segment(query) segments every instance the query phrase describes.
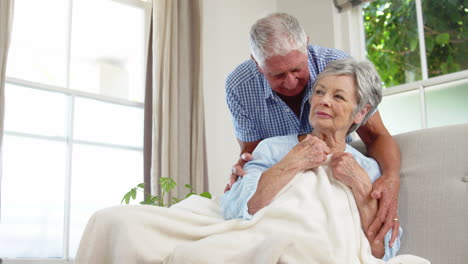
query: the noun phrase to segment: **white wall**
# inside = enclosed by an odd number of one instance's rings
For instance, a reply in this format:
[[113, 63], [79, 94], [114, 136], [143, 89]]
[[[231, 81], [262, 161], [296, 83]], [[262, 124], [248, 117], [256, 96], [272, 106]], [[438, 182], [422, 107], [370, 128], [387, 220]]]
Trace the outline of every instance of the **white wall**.
[[336, 9], [333, 4], [333, 0], [277, 0], [277, 12], [284, 12], [292, 15], [297, 18], [309, 37], [309, 44], [313, 44], [331, 48], [335, 48], [334, 39], [334, 35], [333, 14]]
[[237, 161], [240, 150], [234, 132], [229, 111], [226, 104], [224, 83], [227, 76], [235, 67], [250, 57], [248, 45], [248, 35], [251, 26], [257, 19], [275, 11], [277, 6], [275, 0], [204, 0], [203, 5], [203, 72], [207, 149], [207, 154], [209, 189], [212, 194], [218, 195], [222, 194], [229, 175], [231, 166]]
[[298, 18], [310, 38], [310, 43], [334, 48], [335, 38], [334, 14], [335, 10], [332, 0], [203, 0], [203, 72], [207, 149], [207, 154], [209, 189], [212, 194], [218, 195], [222, 194], [233, 164], [237, 161], [239, 153], [239, 147], [235, 137], [230, 114], [226, 104], [224, 83], [227, 76], [237, 65], [249, 58], [248, 35], [251, 25], [258, 19], [274, 12], [285, 12], [293, 15]]

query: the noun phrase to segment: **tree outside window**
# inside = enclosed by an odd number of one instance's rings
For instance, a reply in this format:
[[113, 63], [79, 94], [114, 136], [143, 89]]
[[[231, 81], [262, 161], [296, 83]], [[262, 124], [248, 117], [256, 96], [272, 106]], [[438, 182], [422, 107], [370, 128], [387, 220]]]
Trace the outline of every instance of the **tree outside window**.
[[[415, 0], [388, 1], [384, 0], [376, 0], [364, 6], [363, 11], [367, 53], [369, 58], [376, 66], [386, 87], [398, 85], [422, 79], [422, 74], [419, 50], [419, 39], [417, 25]], [[423, 0], [422, 5], [428, 76], [432, 77], [468, 69], [468, 18], [466, 14], [468, 10], [463, 0]]]

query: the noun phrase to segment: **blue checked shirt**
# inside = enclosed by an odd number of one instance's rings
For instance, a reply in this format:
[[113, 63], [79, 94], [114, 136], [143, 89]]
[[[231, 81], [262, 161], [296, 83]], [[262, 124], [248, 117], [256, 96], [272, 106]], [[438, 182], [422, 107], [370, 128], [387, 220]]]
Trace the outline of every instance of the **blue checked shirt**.
[[227, 77], [226, 84], [226, 100], [232, 116], [236, 137], [243, 142], [251, 142], [271, 137], [294, 134], [295, 135], [313, 132], [308, 120], [310, 109], [310, 105], [308, 99], [312, 92], [313, 85], [318, 75], [327, 66], [328, 62], [349, 57], [347, 53], [335, 49], [331, 49], [309, 44], [308, 49], [308, 66], [310, 74], [310, 79], [307, 85], [301, 105], [300, 117], [298, 118], [292, 110], [280, 98], [277, 94], [273, 92], [264, 75], [259, 72], [255, 63], [253, 60], [246, 61], [240, 65]]

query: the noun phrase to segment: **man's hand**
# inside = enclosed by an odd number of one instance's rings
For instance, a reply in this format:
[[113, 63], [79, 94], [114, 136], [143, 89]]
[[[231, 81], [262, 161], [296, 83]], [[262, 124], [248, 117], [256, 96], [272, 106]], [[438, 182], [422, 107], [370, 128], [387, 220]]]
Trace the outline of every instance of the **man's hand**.
[[393, 227], [390, 243], [390, 247], [393, 247], [394, 241], [398, 237], [400, 222], [399, 224], [398, 209], [398, 196], [400, 184], [400, 180], [399, 175], [383, 175], [374, 182], [371, 196], [379, 201], [379, 207], [376, 218], [374, 220], [368, 230], [369, 236], [373, 237], [375, 235], [374, 241], [382, 242], [389, 229]]
[[238, 177], [242, 177], [246, 174], [244, 170], [243, 169], [244, 165], [249, 161], [253, 159], [251, 154], [246, 152], [246, 153], [241, 154], [240, 159], [233, 165], [229, 181], [224, 190], [224, 192], [225, 192], [231, 189], [232, 185], [236, 182]]
[[246, 174], [244, 170], [243, 169], [244, 165], [249, 161], [252, 160], [252, 154], [258, 144], [263, 140], [261, 139], [256, 141], [250, 142], [244, 142], [238, 139], [237, 139], [240, 146], [241, 151], [239, 152], [241, 153], [240, 158], [233, 166], [231, 170], [231, 174], [227, 184], [224, 190], [224, 192], [230, 190], [232, 186], [236, 181], [238, 177], [242, 177]]
[[368, 231], [370, 237], [375, 236], [375, 242], [381, 242], [389, 229], [393, 227], [392, 237], [389, 245], [393, 247], [393, 243], [397, 236], [399, 231], [399, 224], [398, 215], [397, 209], [398, 203], [398, 195], [400, 182], [399, 178], [400, 164], [400, 153], [399, 148], [396, 142], [385, 127], [378, 111], [372, 115], [370, 119], [357, 130], [360, 137], [365, 144], [369, 155], [377, 161], [382, 171], [382, 175], [373, 185], [373, 191], [371, 195], [374, 199], [378, 199], [379, 203], [379, 208], [376, 218], [371, 225]]

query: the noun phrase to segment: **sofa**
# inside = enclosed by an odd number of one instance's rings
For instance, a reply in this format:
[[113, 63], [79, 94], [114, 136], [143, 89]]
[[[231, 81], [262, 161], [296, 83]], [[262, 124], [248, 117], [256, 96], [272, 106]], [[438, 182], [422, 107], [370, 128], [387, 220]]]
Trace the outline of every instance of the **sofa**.
[[[399, 216], [401, 225], [404, 230], [399, 254], [412, 254], [426, 258], [434, 264], [468, 264], [468, 124], [463, 124], [427, 129], [394, 135], [401, 151], [401, 169], [400, 173], [401, 181], [399, 199]], [[362, 152], [366, 153], [365, 147], [361, 141], [356, 141], [351, 144]]]

